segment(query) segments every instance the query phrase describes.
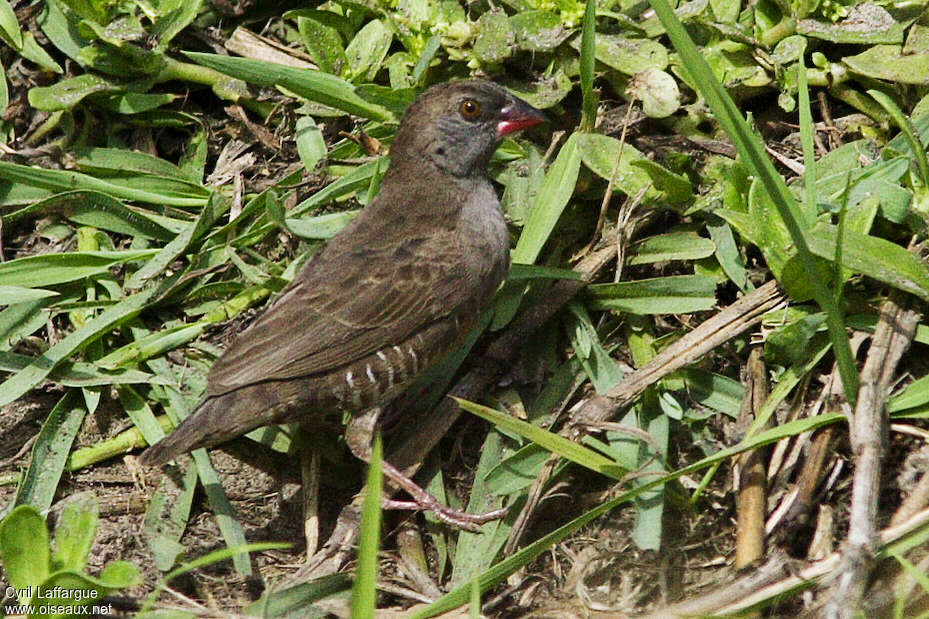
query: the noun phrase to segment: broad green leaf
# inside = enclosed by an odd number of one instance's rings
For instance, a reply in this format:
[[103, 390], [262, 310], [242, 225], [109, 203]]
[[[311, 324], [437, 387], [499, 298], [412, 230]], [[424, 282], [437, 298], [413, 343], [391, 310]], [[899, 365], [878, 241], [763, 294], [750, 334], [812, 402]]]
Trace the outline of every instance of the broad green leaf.
[[368, 103], [356, 95], [353, 87], [350, 83], [335, 76], [323, 72], [296, 68], [262, 61], [200, 53], [189, 52], [185, 54], [199, 64], [203, 65], [258, 86], [280, 86], [302, 97], [346, 112], [382, 122], [392, 120], [392, 115], [382, 107]]
[[738, 417], [739, 411], [745, 388], [741, 383], [731, 378], [696, 367], [691, 366], [680, 370], [673, 376], [664, 378], [661, 382], [663, 388], [673, 391], [684, 391], [687, 397], [705, 406], [722, 413], [734, 419]]
[[[834, 23], [813, 19], [800, 19], [796, 25], [797, 33], [815, 39], [821, 39], [838, 44], [874, 45], [882, 43], [893, 44], [903, 43], [904, 27], [885, 9], [877, 4], [866, 2], [851, 6], [848, 15], [844, 20]], [[868, 24], [863, 29], [862, 24]]]
[[586, 294], [590, 300], [591, 309], [622, 311], [636, 314], [679, 314], [710, 310], [715, 306], [715, 279], [711, 277], [694, 275], [692, 276], [673, 276], [607, 284], [596, 284], [587, 287]]
[[64, 0], [48, 0], [44, 5], [43, 10], [37, 18], [37, 22], [45, 35], [57, 49], [76, 62], [81, 49], [90, 45], [91, 41], [83, 37], [69, 21], [65, 14], [66, 6]]
[[694, 260], [711, 256], [716, 250], [716, 245], [709, 239], [701, 237], [694, 232], [673, 232], [646, 238], [634, 244], [630, 248], [631, 257], [625, 263], [631, 265], [644, 264], [675, 260]]
[[706, 227], [712, 241], [716, 247], [716, 259], [726, 274], [740, 289], [745, 290], [746, 282], [746, 272], [731, 228], [725, 221], [715, 215], [707, 214], [706, 218]]
[[6, 285], [0, 285], [0, 306], [29, 302], [58, 295], [57, 292], [45, 289]]
[[28, 93], [28, 99], [31, 106], [39, 110], [50, 111], [71, 109], [85, 98], [95, 94], [120, 94], [126, 91], [127, 86], [116, 80], [103, 77], [99, 75], [87, 73], [55, 82], [53, 85], [45, 87], [32, 87]]
[[46, 71], [60, 75], [64, 73], [62, 67], [40, 46], [32, 32], [26, 31], [23, 35], [23, 46], [20, 55], [34, 63]]
[[164, 159], [142, 152], [113, 148], [88, 147], [75, 150], [75, 163], [81, 171], [92, 173], [103, 173], [103, 176], [136, 174], [163, 177], [180, 181], [190, 184], [190, 179], [178, 166]]
[[124, 187], [90, 175], [69, 171], [44, 169], [0, 161], [0, 180], [26, 184], [34, 187], [56, 191], [88, 190], [101, 192], [117, 198], [161, 205], [183, 207], [201, 207], [206, 201], [206, 197], [176, 197], [148, 191]]
[[23, 45], [23, 37], [15, 13], [7, 0], [0, 0], [0, 39], [6, 42], [16, 51], [22, 51]]
[[904, 54], [900, 45], [872, 45], [860, 54], [843, 58], [843, 62], [855, 73], [871, 78], [885, 80], [894, 83], [924, 85], [929, 83], [929, 54], [925, 53], [909, 54]]
[[16, 597], [21, 604], [27, 604], [35, 592], [35, 588], [45, 580], [50, 572], [50, 551], [48, 530], [44, 519], [36, 508], [30, 505], [20, 505], [12, 510], [0, 523], [0, 555], [6, 579], [14, 589]]
[[0, 351], [8, 351], [20, 342], [23, 338], [27, 337], [47, 325], [47, 316], [42, 310], [48, 303], [44, 301], [38, 300], [8, 306], [0, 311]]
[[[623, 35], [603, 34], [598, 34], [596, 41], [596, 56], [597, 60], [623, 74], [632, 76], [648, 69], [664, 70], [668, 66], [669, 60], [668, 52], [664, 45], [652, 39], [630, 38]], [[574, 39], [571, 43], [576, 49], [580, 43], [579, 39]]]
[[356, 210], [349, 210], [336, 213], [331, 213], [310, 218], [296, 219], [289, 218], [285, 219], [287, 228], [296, 235], [302, 238], [324, 240], [331, 238], [345, 227], [360, 211]]
[[63, 192], [6, 215], [3, 220], [11, 223], [23, 218], [38, 217], [49, 214], [57, 214], [82, 225], [133, 236], [168, 241], [176, 237], [174, 233], [146, 214], [128, 207], [121, 202], [104, 193], [93, 191]]
[[[844, 235], [842, 262], [844, 266], [893, 287], [915, 295], [925, 301], [929, 301], [929, 266], [922, 260], [904, 248], [890, 241], [851, 230], [845, 230]], [[808, 237], [810, 249], [814, 254], [825, 259], [830, 259], [834, 256], [838, 233], [837, 226], [820, 223]]]
[[[336, 75], [340, 73], [339, 68], [348, 63], [340, 35], [336, 29], [326, 25], [311, 16], [297, 16], [298, 31], [309, 55], [320, 69], [328, 73]], [[314, 11], [314, 13], [323, 13], [323, 11]]]
[[158, 42], [154, 49], [155, 52], [162, 52], [166, 50], [172, 39], [195, 19], [201, 7], [202, 0], [184, 0], [176, 3], [177, 8], [159, 16], [152, 24], [148, 34]]
[[534, 443], [530, 443], [512, 455], [500, 461], [488, 474], [486, 481], [489, 491], [497, 495], [504, 495], [514, 493], [528, 487], [534, 482], [541, 467], [551, 457], [551, 452]]
[[560, 17], [553, 12], [541, 10], [521, 11], [509, 18], [509, 26], [515, 36], [515, 42], [522, 49], [534, 52], [542, 52], [551, 50], [558, 46], [571, 33], [564, 26]]
[[300, 116], [296, 122], [296, 146], [302, 164], [307, 171], [315, 170], [317, 163], [327, 156], [327, 147], [320, 129], [311, 116]]
[[[760, 181], [757, 179], [752, 183], [748, 198], [749, 214], [753, 229], [752, 239], [757, 245], [763, 254], [768, 267], [776, 278], [780, 281], [786, 279], [781, 275], [786, 264], [797, 253], [792, 243], [790, 234], [771, 198]], [[803, 282], [803, 273], [796, 273], [800, 278], [798, 284]], [[805, 222], [805, 227], [809, 226], [812, 222]], [[808, 291], [808, 286], [803, 288]], [[808, 293], [805, 298], [810, 298]]]
[[614, 177], [614, 188], [629, 196], [635, 196], [641, 189], [645, 188], [644, 201], [650, 203], [663, 198], [662, 193], [655, 188], [651, 177], [645, 169], [634, 165], [634, 162], [644, 160], [643, 154], [628, 143], [623, 145], [620, 158], [620, 141], [611, 137], [593, 133], [578, 135], [578, 148], [583, 164], [600, 177], [608, 181]]
[[88, 490], [68, 497], [55, 529], [55, 538], [52, 562], [55, 570], [72, 570], [79, 571], [84, 569], [97, 530], [98, 512], [98, 505], [93, 493]]
[[766, 361], [784, 366], [801, 364], [807, 356], [810, 343], [815, 335], [825, 326], [825, 317], [823, 313], [817, 312], [785, 325], [768, 334], [765, 340], [764, 348]]
[[351, 81], [357, 82], [362, 81], [369, 82], [373, 80], [380, 68], [386, 56], [393, 38], [393, 33], [386, 27], [382, 21], [376, 19], [370, 21], [363, 26], [345, 49], [345, 53], [348, 63], [348, 76]]
[[35, 255], [0, 263], [0, 285], [33, 288], [48, 286], [75, 281], [107, 273], [112, 266], [122, 263], [146, 259], [156, 254], [158, 250], [128, 250], [122, 251], [74, 252]]
[[691, 201], [693, 194], [692, 187], [689, 180], [685, 176], [673, 173], [656, 162], [645, 158], [631, 161], [630, 165], [644, 170], [648, 175], [654, 188], [663, 193], [663, 200], [675, 204], [681, 204]]
[[502, 9], [496, 8], [482, 13], [476, 24], [477, 35], [473, 45], [473, 52], [476, 58], [482, 62], [491, 63], [498, 63], [512, 55], [516, 38], [506, 14]]
[[634, 75], [627, 88], [627, 94], [642, 102], [642, 109], [646, 116], [653, 118], [665, 118], [676, 112], [681, 107], [681, 96], [676, 80], [669, 74], [662, 70], [654, 68], [649, 68]]

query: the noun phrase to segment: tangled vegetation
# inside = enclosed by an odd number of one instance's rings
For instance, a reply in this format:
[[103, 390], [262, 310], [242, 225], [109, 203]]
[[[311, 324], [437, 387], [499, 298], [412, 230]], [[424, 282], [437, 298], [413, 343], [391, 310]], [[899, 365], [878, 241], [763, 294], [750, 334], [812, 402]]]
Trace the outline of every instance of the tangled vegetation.
[[[0, 135], [0, 558], [8, 605], [52, 603], [36, 590], [58, 586], [145, 616], [210, 616], [225, 611], [272, 616], [375, 615], [401, 611], [423, 618], [464, 605], [492, 616], [581, 616], [594, 611], [694, 615], [882, 612], [902, 618], [925, 603], [928, 478], [925, 474], [929, 328], [920, 322], [929, 294], [925, 248], [929, 187], [929, 31], [922, 2], [691, 0], [670, 8], [665, 0], [330, 1], [314, 6], [252, 2], [0, 0]], [[553, 124], [504, 143], [490, 164], [514, 241], [511, 273], [465, 343], [400, 400], [383, 457], [396, 465], [423, 466], [417, 478], [442, 500], [478, 511], [509, 505], [508, 516], [474, 534], [440, 527], [428, 516], [380, 513], [369, 499], [356, 555], [335, 566], [323, 542], [354, 541], [346, 510], [365, 475], [345, 458], [340, 436], [311, 438], [325, 465], [315, 495], [322, 529], [305, 525], [289, 454], [296, 427], [256, 430], [237, 457], [202, 450], [163, 477], [139, 469], [130, 454], [159, 439], [193, 409], [224, 343], [375, 195], [399, 116], [416, 95], [432, 83], [474, 75], [491, 78], [550, 115]], [[380, 485], [373, 465], [368, 488]]]

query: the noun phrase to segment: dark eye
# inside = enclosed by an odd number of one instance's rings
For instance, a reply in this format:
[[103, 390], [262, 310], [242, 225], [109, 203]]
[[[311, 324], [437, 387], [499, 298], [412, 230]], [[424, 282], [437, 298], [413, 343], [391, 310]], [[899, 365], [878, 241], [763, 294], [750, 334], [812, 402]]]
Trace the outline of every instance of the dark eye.
[[481, 114], [481, 105], [475, 99], [464, 99], [459, 106], [459, 113], [465, 118], [471, 120], [475, 119]]

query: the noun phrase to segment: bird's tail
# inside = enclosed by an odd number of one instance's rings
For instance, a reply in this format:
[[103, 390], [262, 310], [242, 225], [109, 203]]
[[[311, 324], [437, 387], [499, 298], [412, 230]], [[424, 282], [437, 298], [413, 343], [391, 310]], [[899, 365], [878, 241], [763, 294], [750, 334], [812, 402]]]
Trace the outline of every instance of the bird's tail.
[[242, 435], [256, 428], [276, 422], [282, 410], [278, 402], [268, 402], [266, 397], [257, 397], [259, 393], [252, 393], [250, 387], [205, 399], [172, 433], [142, 453], [139, 460], [145, 466], [155, 466], [163, 464], [183, 453], [202, 447], [212, 447]]

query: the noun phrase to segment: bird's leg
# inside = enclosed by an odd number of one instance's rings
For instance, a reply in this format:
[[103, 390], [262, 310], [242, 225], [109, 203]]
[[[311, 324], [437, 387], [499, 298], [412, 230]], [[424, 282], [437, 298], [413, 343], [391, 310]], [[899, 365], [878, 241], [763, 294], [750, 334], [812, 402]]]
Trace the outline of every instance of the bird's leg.
[[[316, 552], [319, 539], [319, 524], [318, 503], [320, 476], [320, 455], [310, 447], [306, 441], [302, 441], [298, 447], [299, 451], [302, 485], [304, 532], [306, 540], [306, 555], [308, 559]], [[297, 432], [303, 432], [302, 428]]]
[[[407, 509], [432, 511], [440, 521], [459, 528], [476, 532], [482, 524], [503, 517], [508, 509], [504, 508], [481, 514], [472, 514], [442, 505], [437, 499], [419, 486], [414, 481], [385, 460], [382, 465], [383, 474], [413, 498], [413, 501], [399, 501], [385, 498], [382, 502], [384, 509]], [[354, 456], [367, 463], [370, 461], [370, 446], [380, 412], [378, 407], [360, 414], [352, 416], [347, 426], [345, 434], [346, 443]]]

